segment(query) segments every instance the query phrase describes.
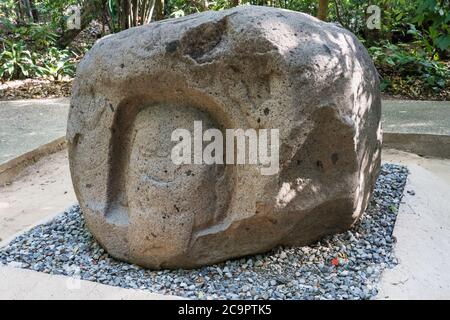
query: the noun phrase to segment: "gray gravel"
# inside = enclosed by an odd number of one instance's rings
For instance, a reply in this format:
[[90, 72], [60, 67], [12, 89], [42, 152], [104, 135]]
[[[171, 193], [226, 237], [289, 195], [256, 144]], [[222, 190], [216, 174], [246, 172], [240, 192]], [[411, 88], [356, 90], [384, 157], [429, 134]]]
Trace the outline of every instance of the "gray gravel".
[[310, 246], [291, 248], [278, 248], [266, 254], [248, 257], [194, 270], [152, 271], [113, 259], [100, 247], [86, 228], [79, 207], [75, 206], [49, 223], [38, 226], [13, 240], [9, 245], [0, 250], [0, 263], [47, 273], [75, 276], [83, 279], [126, 288], [140, 288], [163, 294], [169, 294], [200, 299], [372, 299], [377, 293], [377, 284], [383, 269], [393, 267], [397, 262], [392, 249], [395, 242], [392, 233], [408, 172], [405, 167], [386, 163], [382, 168], [370, 206], [358, 224], [348, 232], [330, 237]]

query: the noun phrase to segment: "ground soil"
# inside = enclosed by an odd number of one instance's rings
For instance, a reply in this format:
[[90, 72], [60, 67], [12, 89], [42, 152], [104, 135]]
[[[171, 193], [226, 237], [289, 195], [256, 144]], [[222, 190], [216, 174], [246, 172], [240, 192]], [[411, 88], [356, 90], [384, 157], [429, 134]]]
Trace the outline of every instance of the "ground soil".
[[0, 101], [26, 99], [49, 98], [67, 97], [71, 95], [72, 78], [60, 81], [55, 81], [40, 79], [27, 79], [25, 80], [17, 80], [0, 83]]

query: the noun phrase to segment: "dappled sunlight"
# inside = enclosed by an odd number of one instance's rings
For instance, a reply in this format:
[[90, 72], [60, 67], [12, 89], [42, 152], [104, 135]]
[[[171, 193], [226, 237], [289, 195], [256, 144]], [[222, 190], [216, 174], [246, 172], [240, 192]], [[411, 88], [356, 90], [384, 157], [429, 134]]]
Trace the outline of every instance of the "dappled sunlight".
[[295, 183], [287, 182], [283, 182], [280, 188], [276, 197], [276, 208], [279, 209], [285, 208], [296, 196], [298, 192], [299, 194], [304, 188], [311, 187], [312, 192], [316, 192], [319, 190], [317, 186], [311, 185], [313, 179], [296, 178]]

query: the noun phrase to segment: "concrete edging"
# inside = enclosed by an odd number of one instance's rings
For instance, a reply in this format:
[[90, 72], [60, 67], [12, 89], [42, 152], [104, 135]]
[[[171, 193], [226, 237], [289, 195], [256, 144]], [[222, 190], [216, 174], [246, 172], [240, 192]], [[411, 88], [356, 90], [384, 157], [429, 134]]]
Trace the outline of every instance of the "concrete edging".
[[146, 290], [123, 288], [80, 279], [79, 277], [49, 274], [28, 269], [6, 266], [0, 266], [0, 300], [190, 300], [183, 297], [150, 292]]
[[33, 150], [21, 155], [2, 164], [0, 164], [0, 185], [8, 184], [12, 182], [21, 172], [31, 165], [35, 163], [43, 157], [64, 149], [67, 147], [67, 142], [65, 137], [61, 137], [56, 139]]
[[383, 132], [383, 148], [387, 148], [399, 150], [416, 154], [422, 156], [426, 156], [433, 157], [450, 159], [450, 136], [446, 135], [423, 134], [409, 133], [401, 133]]

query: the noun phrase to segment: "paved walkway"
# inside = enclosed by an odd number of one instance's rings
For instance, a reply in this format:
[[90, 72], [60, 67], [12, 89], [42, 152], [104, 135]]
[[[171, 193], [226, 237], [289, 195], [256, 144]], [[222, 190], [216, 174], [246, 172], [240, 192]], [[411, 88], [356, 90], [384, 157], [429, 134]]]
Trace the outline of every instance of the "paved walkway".
[[0, 164], [8, 161], [65, 135], [67, 118], [69, 106], [69, 98], [59, 98], [57, 99], [40, 99], [28, 100], [6, 101], [0, 101]]
[[0, 244], [14, 236], [15, 234], [36, 224], [36, 222], [50, 218], [62, 212], [77, 201], [73, 188], [71, 180], [67, 155], [67, 150], [63, 150], [44, 157], [34, 164], [26, 168], [19, 176], [14, 179], [13, 183], [6, 185], [0, 185]]
[[397, 240], [394, 250], [399, 263], [395, 268], [385, 270], [381, 280], [378, 299], [450, 299], [450, 273], [448, 269], [450, 262], [450, 160], [440, 159], [429, 159], [396, 150], [383, 150], [383, 161], [406, 165], [410, 171], [403, 198], [393, 233]]
[[439, 135], [450, 135], [450, 101], [414, 101], [392, 100], [385, 100], [383, 103], [383, 127], [385, 132], [404, 133], [432, 134]]
[[[69, 102], [69, 98], [59, 98], [57, 99], [43, 99], [8, 101], [0, 101], [0, 164], [52, 141], [65, 135]], [[450, 135], [450, 101], [446, 102], [416, 101], [387, 100], [383, 102], [383, 124], [385, 132], [402, 133], [419, 133], [443, 135]]]
[[8, 299], [9, 300], [94, 300], [166, 300], [183, 299], [179, 297], [152, 293], [144, 290], [130, 289], [126, 289], [78, 279], [59, 275], [51, 275], [35, 271], [9, 267], [0, 267], [0, 300]]

